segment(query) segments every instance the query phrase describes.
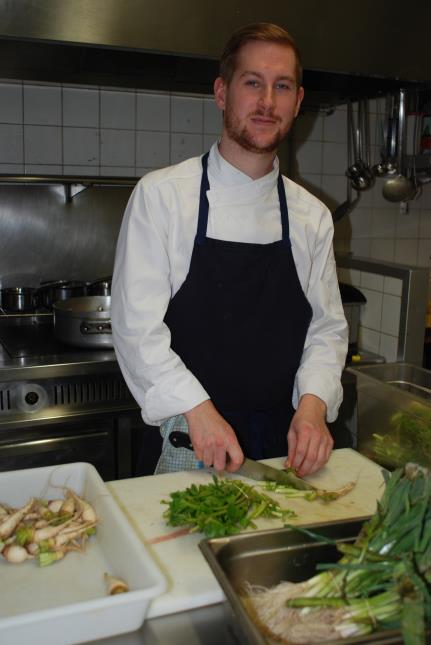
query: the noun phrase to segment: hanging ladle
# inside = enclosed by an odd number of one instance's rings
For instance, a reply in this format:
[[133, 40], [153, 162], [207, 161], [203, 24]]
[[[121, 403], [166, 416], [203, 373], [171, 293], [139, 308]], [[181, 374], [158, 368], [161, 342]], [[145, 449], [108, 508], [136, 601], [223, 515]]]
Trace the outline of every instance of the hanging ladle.
[[402, 173], [403, 167], [403, 160], [406, 122], [405, 119], [405, 90], [401, 89], [399, 95], [398, 123], [397, 134], [397, 174], [386, 179], [382, 189], [383, 197], [389, 201], [396, 202], [407, 201], [415, 194], [415, 187], [412, 181]]
[[[358, 191], [356, 198], [352, 200], [352, 187], [351, 180], [348, 176], [347, 181], [347, 191], [346, 200], [336, 207], [332, 214], [334, 224], [351, 212], [351, 211], [356, 205], [360, 198], [360, 194]], [[347, 103], [347, 143], [348, 163], [348, 167], [351, 168], [352, 160], [352, 136], [354, 136], [352, 125], [353, 121], [352, 107], [350, 101]]]

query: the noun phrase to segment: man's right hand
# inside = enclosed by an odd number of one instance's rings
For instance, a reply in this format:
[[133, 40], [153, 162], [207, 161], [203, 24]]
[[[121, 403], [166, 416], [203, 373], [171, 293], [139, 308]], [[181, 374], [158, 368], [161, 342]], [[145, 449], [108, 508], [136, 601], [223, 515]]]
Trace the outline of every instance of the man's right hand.
[[207, 400], [183, 414], [188, 422], [189, 435], [192, 442], [196, 458], [204, 462], [206, 467], [213, 466], [216, 471], [226, 470], [232, 472], [238, 470], [244, 460], [244, 456], [233, 429], [219, 413], [211, 401]]

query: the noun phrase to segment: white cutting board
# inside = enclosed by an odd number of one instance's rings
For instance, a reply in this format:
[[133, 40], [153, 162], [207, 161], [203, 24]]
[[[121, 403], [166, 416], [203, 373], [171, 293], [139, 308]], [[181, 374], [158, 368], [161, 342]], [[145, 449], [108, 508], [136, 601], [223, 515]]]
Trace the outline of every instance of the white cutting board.
[[[161, 515], [166, 508], [160, 501], [168, 498], [171, 492], [184, 489], [193, 484], [212, 482], [212, 470], [201, 470], [162, 474], [110, 482], [108, 487], [143, 541], [148, 547], [168, 579], [168, 591], [153, 600], [149, 608], [148, 617], [155, 617], [219, 602], [224, 598], [222, 590], [198, 548], [198, 542], [205, 537], [201, 534], [185, 535], [155, 544], [148, 545], [148, 541], [179, 530], [166, 525]], [[354, 480], [357, 486], [345, 496], [330, 503], [318, 501], [309, 502], [303, 499], [290, 499], [275, 495], [284, 508], [289, 508], [297, 512], [297, 518], [288, 521], [297, 524], [306, 524], [355, 518], [363, 518], [373, 513], [384, 488], [381, 467], [351, 449], [334, 450], [327, 465], [318, 473], [306, 478], [320, 488], [336, 489]], [[279, 528], [284, 525], [281, 520], [258, 519], [258, 529]], [[263, 461], [278, 468], [283, 468], [284, 458], [275, 458]], [[249, 479], [241, 478], [250, 483], [256, 483]], [[239, 475], [225, 475], [234, 478]]]

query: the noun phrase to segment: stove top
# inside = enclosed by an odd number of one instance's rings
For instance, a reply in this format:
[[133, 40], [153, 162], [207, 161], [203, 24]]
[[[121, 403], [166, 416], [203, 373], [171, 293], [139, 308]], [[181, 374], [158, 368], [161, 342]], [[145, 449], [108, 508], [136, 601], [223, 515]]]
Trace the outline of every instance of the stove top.
[[81, 365], [93, 365], [111, 363], [117, 365], [114, 350], [109, 348], [96, 349], [77, 348], [63, 343], [56, 338], [54, 331], [53, 313], [38, 313], [23, 315], [0, 315], [0, 371], [4, 370], [54, 366]]

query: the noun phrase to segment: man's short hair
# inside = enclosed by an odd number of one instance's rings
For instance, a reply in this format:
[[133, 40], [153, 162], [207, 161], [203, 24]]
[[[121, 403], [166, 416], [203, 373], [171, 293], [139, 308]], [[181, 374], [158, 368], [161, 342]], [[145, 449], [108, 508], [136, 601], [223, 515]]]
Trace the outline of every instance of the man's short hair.
[[295, 74], [298, 87], [302, 85], [302, 69], [301, 56], [298, 48], [293, 38], [286, 30], [279, 26], [271, 23], [261, 22], [244, 26], [233, 33], [227, 42], [220, 58], [219, 74], [227, 84], [229, 84], [235, 71], [236, 63], [236, 58], [239, 51], [245, 44], [251, 41], [269, 42], [275, 43], [289, 47], [293, 50], [296, 60], [296, 65]]

